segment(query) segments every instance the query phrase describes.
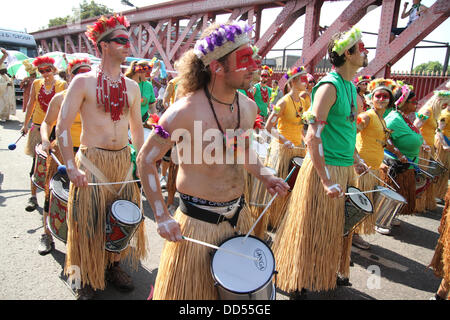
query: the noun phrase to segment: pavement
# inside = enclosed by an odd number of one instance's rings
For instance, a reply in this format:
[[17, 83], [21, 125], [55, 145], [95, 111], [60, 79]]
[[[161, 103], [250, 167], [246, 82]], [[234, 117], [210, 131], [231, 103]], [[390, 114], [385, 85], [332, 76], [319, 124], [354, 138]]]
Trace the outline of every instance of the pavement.
[[[55, 239], [55, 250], [46, 256], [38, 255], [37, 249], [40, 236], [43, 231], [42, 222], [42, 208], [44, 201], [44, 191], [38, 192], [39, 209], [31, 213], [24, 210], [30, 192], [30, 184], [29, 175], [32, 159], [24, 154], [25, 139], [19, 140], [16, 151], [8, 151], [8, 145], [16, 141], [25, 115], [18, 104], [16, 116], [12, 116], [10, 121], [0, 123], [0, 172], [4, 174], [0, 192], [0, 233], [2, 247], [0, 251], [0, 300], [73, 300], [74, 297], [62, 273], [66, 253], [64, 243]], [[427, 266], [430, 262], [439, 236], [438, 231], [443, 206], [439, 205], [436, 210], [424, 214], [400, 217], [401, 225], [393, 229], [392, 235], [388, 236], [377, 234], [363, 237], [371, 244], [370, 250], [362, 250], [352, 247], [351, 286], [338, 288], [332, 291], [307, 294], [308, 300], [427, 300], [434, 295], [439, 285], [440, 281]], [[157, 275], [160, 255], [163, 245], [163, 240], [156, 232], [156, 226], [152, 211], [148, 203], [144, 200], [145, 227], [148, 236], [149, 250], [147, 258], [141, 261], [136, 271], [127, 266], [124, 269], [132, 275], [136, 289], [130, 293], [121, 293], [111, 286], [95, 295], [98, 300], [146, 300]], [[277, 291], [276, 300], [287, 300], [288, 296], [283, 292]]]

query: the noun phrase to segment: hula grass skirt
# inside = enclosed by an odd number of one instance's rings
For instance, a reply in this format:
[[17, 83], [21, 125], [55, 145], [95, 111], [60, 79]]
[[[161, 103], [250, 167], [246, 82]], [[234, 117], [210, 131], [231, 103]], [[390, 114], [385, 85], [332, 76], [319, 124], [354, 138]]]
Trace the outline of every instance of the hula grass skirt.
[[[161, 257], [154, 289], [153, 300], [215, 300], [219, 299], [210, 268], [212, 254], [215, 250], [208, 247], [187, 241], [182, 241], [175, 242], [165, 241]], [[241, 234], [245, 234], [251, 228], [253, 220], [247, 207], [243, 207], [239, 215], [238, 223], [235, 230], [229, 223], [225, 221], [217, 225], [201, 221], [183, 214], [179, 208], [175, 211], [174, 218], [181, 226], [181, 232], [184, 236], [209, 243], [217, 246], [228, 238], [234, 236], [236, 231], [240, 231]]]
[[450, 216], [449, 212], [450, 200], [450, 189], [448, 189], [445, 198], [445, 206], [442, 215], [441, 222], [438, 230], [440, 235], [435, 250], [432, 260], [429, 266], [433, 271], [436, 277], [445, 279], [447, 283], [450, 283]]
[[449, 151], [445, 151], [442, 144], [438, 141], [436, 143], [436, 159], [442, 163], [448, 170], [441, 175], [438, 180], [435, 186], [435, 196], [440, 199], [444, 199], [447, 191], [450, 169], [450, 153]]
[[[416, 207], [415, 211], [418, 213], [424, 213], [428, 210], [434, 210], [437, 208], [437, 204], [435, 200], [436, 190], [436, 185], [433, 181], [424, 192], [421, 196], [416, 198]], [[426, 153], [421, 149], [419, 157], [425, 159], [431, 159], [430, 153]], [[428, 166], [429, 162], [428, 161], [419, 159], [419, 164]], [[434, 150], [432, 150], [431, 154], [434, 154]], [[426, 167], [421, 168], [426, 170]]]
[[[340, 269], [344, 243], [343, 239], [345, 203], [345, 197], [333, 199], [327, 196], [310, 158], [306, 157], [300, 170], [290, 198], [286, 215], [277, 231], [274, 243], [272, 248], [276, 259], [278, 273], [277, 284], [280, 289], [287, 292], [299, 290], [303, 288], [314, 291], [330, 290], [336, 288], [336, 277]], [[349, 185], [353, 185], [354, 171], [353, 166], [347, 167], [327, 166], [332, 180], [345, 188]]]
[[27, 141], [25, 147], [25, 151], [24, 149], [25, 154], [34, 158], [35, 156], [35, 147], [39, 144], [41, 143], [40, 129], [40, 125], [33, 124], [28, 133]]
[[[384, 185], [376, 179], [372, 174], [367, 173], [357, 179], [356, 180], [356, 187], [362, 191], [374, 190], [376, 185], [382, 185], [384, 188]], [[362, 235], [370, 235], [375, 233], [375, 226], [377, 218], [377, 211], [372, 214], [368, 216], [356, 229], [355, 233]], [[368, 193], [364, 195], [366, 195], [372, 203], [373, 207], [375, 206], [374, 199], [374, 193]], [[374, 170], [370, 169], [370, 172], [374, 174], [378, 177], [380, 176], [379, 170]]]
[[[120, 254], [120, 260], [127, 258], [131, 261], [133, 267], [137, 268], [139, 260], [145, 258], [146, 252], [146, 242], [144, 222], [140, 224], [128, 247], [120, 253], [113, 253], [105, 250], [105, 231], [106, 217], [110, 205], [117, 200], [128, 200], [140, 207], [140, 190], [136, 183], [102, 186], [90, 186], [82, 188], [77, 188], [71, 183], [69, 193], [67, 220], [68, 229], [67, 250], [65, 268], [65, 274], [70, 275], [73, 266], [79, 266], [81, 273], [81, 281], [84, 286], [88, 284], [95, 290], [103, 290], [105, 286], [105, 269], [115, 261]], [[118, 151], [112, 151], [96, 148], [80, 147], [76, 157], [76, 166], [85, 172], [89, 183], [118, 182], [132, 180], [132, 168], [130, 151], [129, 146]], [[91, 171], [91, 165], [95, 166], [101, 173], [95, 173], [95, 177]], [[84, 160], [83, 156], [91, 162], [90, 164]]]

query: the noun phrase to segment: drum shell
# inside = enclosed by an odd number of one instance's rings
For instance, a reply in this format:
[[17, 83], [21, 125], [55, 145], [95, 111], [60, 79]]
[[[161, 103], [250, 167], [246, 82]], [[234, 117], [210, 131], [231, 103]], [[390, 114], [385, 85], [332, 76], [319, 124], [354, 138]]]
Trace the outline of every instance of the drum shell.
[[39, 145], [35, 147], [35, 166], [33, 172], [32, 181], [34, 185], [38, 188], [42, 190], [45, 190], [46, 171], [46, 162], [47, 156], [44, 152], [40, 152]]
[[448, 171], [448, 169], [437, 162], [431, 162], [427, 165], [431, 167], [432, 168], [428, 168], [427, 171], [430, 175], [434, 176], [434, 180], [437, 180], [441, 175], [447, 171]]
[[[348, 195], [345, 202], [345, 211], [344, 232], [344, 236], [346, 236], [358, 227], [369, 215], [373, 214], [373, 207], [371, 211], [366, 211], [359, 207], [353, 202]], [[365, 199], [365, 200], [370, 202], [370, 199], [362, 195]], [[355, 191], [360, 189], [354, 188]], [[350, 191], [352, 190], [347, 190]]]
[[[213, 266], [215, 251], [212, 255], [210, 269], [215, 282], [215, 286], [218, 292], [219, 298], [222, 300], [275, 300], [276, 294], [276, 286], [273, 279], [274, 279], [273, 275], [276, 275], [275, 266], [275, 261], [272, 250], [266, 246], [271, 254], [273, 261], [273, 268], [271, 271], [272, 276], [262, 285], [258, 288], [247, 292], [239, 292], [226, 288], [219, 283], [215, 275]], [[243, 238], [243, 236], [235, 236], [225, 240], [219, 247], [226, 242], [231, 239], [236, 238]], [[253, 238], [263, 242], [258, 238], [250, 235], [249, 238]]]
[[[106, 234], [105, 249], [110, 252], [120, 253], [127, 248], [131, 239], [141, 223], [144, 219], [141, 210], [141, 217], [140, 221], [132, 224], [128, 224], [121, 221], [114, 215], [113, 210], [114, 202], [109, 208], [108, 212], [106, 216]], [[127, 201], [125, 200], [118, 200], [121, 201]]]
[[[295, 169], [291, 176], [287, 181], [288, 185], [290, 186], [290, 190], [292, 191], [295, 185], [296, 180], [299, 172], [304, 158], [300, 157], [295, 157], [290, 161], [289, 170], [290, 173], [292, 169], [295, 165]], [[299, 164], [294, 161], [297, 158], [303, 159], [302, 160], [302, 162]]]
[[[53, 177], [50, 183], [50, 193], [49, 208], [49, 212], [47, 220], [47, 226], [51, 233], [59, 240], [66, 243], [67, 239], [67, 223], [66, 219], [68, 198], [69, 186], [70, 182], [67, 174], [63, 175], [56, 173]], [[64, 194], [56, 189], [56, 181], [61, 181], [66, 194]]]
[[383, 228], [390, 229], [392, 221], [396, 216], [398, 212], [400, 212], [404, 205], [406, 205], [406, 201], [400, 201], [389, 197], [382, 192], [376, 192], [374, 196], [375, 209], [374, 209], [377, 214], [376, 226]]
[[428, 188], [431, 184], [432, 182], [432, 178], [423, 171], [419, 171], [415, 176], [416, 182], [416, 197], [420, 197]]

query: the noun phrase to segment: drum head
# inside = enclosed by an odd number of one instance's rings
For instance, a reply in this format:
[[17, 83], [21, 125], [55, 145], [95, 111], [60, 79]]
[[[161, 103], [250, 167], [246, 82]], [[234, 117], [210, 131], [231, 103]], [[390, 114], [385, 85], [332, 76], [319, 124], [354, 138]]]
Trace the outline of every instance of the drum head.
[[[355, 206], [366, 212], [373, 212], [373, 207], [371, 202], [369, 198], [364, 194], [357, 194], [353, 195], [349, 195], [349, 198]], [[355, 193], [360, 192], [362, 191], [355, 187], [348, 187], [347, 192], [350, 193]]]
[[236, 236], [225, 241], [219, 247], [234, 251], [248, 256], [257, 258], [257, 260], [253, 260], [230, 253], [225, 251], [217, 250], [212, 258], [211, 269], [214, 278], [221, 286], [230, 291], [236, 293], [250, 293], [256, 291], [261, 288], [271, 280], [275, 271], [275, 261], [274, 256], [271, 250], [266, 244], [256, 237], [250, 236], [244, 241], [245, 236]]
[[[393, 200], [405, 203], [407, 203], [406, 199], [403, 196], [396, 192], [389, 189], [386, 190], [383, 190], [379, 192], [383, 194], [383, 195]], [[375, 186], [375, 189], [381, 189], [385, 187], [379, 186]]]
[[69, 191], [70, 181], [68, 175], [57, 172], [53, 177], [50, 182], [50, 188], [52, 191], [59, 199], [65, 201], [63, 202], [68, 202]]
[[118, 200], [113, 203], [111, 207], [111, 211], [114, 217], [123, 224], [127, 224], [131, 225], [139, 223], [142, 219], [142, 214], [138, 206], [130, 201], [124, 200]]
[[294, 157], [292, 160], [293, 163], [299, 167], [301, 167], [304, 160], [304, 158], [300, 157]]

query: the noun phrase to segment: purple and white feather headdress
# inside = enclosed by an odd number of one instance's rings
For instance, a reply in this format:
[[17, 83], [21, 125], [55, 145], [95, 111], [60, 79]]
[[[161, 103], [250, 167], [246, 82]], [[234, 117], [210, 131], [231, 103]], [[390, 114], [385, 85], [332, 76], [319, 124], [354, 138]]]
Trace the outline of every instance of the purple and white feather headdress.
[[235, 21], [228, 25], [221, 24], [219, 27], [208, 36], [197, 41], [194, 47], [194, 52], [198, 58], [202, 60], [206, 67], [211, 61], [219, 59], [239, 47], [250, 42], [249, 32], [253, 28], [243, 21]]

